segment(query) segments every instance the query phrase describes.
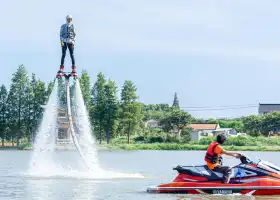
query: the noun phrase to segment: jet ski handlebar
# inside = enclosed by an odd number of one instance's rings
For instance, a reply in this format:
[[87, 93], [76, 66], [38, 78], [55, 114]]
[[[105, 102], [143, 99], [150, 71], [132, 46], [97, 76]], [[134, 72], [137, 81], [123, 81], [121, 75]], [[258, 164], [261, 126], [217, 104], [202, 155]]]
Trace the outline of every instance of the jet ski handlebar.
[[[255, 163], [253, 161], [246, 156], [244, 155], [243, 155], [239, 158], [241, 162], [239, 165], [244, 165], [242, 164], [246, 165], [248, 164]], [[179, 165], [175, 166], [177, 167], [173, 167], [173, 170], [176, 170], [181, 169], [187, 166]]]
[[243, 165], [244, 164], [249, 164], [253, 162], [252, 160], [251, 160], [247, 157], [243, 155], [240, 157], [240, 160]]

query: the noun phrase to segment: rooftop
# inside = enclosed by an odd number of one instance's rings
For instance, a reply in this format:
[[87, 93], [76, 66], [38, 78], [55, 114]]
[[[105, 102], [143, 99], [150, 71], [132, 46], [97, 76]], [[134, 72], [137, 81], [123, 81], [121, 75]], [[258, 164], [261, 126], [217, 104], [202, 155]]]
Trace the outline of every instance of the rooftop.
[[195, 130], [216, 130], [216, 128], [217, 128], [219, 124], [189, 124], [188, 127], [190, 127]]

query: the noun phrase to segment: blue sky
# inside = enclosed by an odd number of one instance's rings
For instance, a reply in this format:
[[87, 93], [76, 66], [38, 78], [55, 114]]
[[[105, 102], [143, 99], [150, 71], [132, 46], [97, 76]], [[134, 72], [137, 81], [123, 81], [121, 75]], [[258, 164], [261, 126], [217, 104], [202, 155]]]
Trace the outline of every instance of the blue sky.
[[[59, 31], [61, 24], [65, 22], [65, 15], [72, 14], [77, 33], [75, 53], [78, 72], [85, 68], [90, 74], [94, 81], [98, 72], [103, 72], [105, 76], [115, 80], [120, 87], [127, 78], [134, 81], [138, 88], [138, 95], [143, 103], [172, 103], [174, 92], [178, 93], [181, 106], [195, 107], [199, 106], [212, 107], [231, 105], [242, 105], [264, 103], [280, 103], [280, 40], [279, 11], [280, 1], [274, 0], [263, 1], [257, 0], [237, 0], [231, 1], [219, 0], [213, 1], [203, 0], [132, 0], [107, 0], [103, 1], [91, 0], [76, 1], [72, 0], [49, 1], [27, 0], [11, 0], [1, 2], [0, 13], [1, 34], [0, 45], [1, 73], [5, 75], [0, 78], [0, 84], [10, 84], [11, 75], [17, 68], [19, 64], [25, 64], [30, 74], [34, 72], [42, 81], [49, 81], [53, 79], [60, 64], [61, 49], [59, 43]], [[233, 117], [257, 113], [257, 107], [243, 109], [207, 111], [192, 111], [191, 114], [201, 117]], [[70, 69], [70, 59], [67, 53], [66, 64]]]

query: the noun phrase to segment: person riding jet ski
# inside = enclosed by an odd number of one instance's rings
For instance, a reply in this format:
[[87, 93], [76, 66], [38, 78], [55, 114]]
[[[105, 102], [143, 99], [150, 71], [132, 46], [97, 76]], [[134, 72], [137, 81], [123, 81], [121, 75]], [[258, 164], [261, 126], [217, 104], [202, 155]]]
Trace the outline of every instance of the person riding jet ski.
[[216, 142], [212, 142], [208, 147], [205, 157], [205, 160], [209, 169], [215, 172], [218, 172], [223, 174], [223, 183], [229, 183], [230, 179], [230, 175], [232, 174], [232, 169], [228, 166], [222, 166], [222, 154], [223, 154], [239, 158], [244, 155], [241, 154], [236, 152], [225, 151], [221, 145], [227, 140], [227, 137], [223, 134], [219, 134], [217, 137], [217, 138]]

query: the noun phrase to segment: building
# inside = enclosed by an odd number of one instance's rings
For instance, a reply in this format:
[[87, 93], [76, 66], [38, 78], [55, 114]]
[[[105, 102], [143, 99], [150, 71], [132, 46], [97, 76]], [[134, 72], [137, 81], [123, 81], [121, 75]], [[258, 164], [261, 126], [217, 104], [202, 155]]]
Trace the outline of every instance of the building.
[[269, 131], [268, 135], [269, 137], [272, 136], [280, 136], [280, 127], [275, 127], [270, 131]]
[[236, 130], [232, 128], [220, 128], [213, 131], [213, 136], [219, 135], [220, 134], [224, 134], [228, 136], [237, 136], [238, 134]]
[[258, 111], [259, 115], [263, 116], [264, 115], [268, 113], [275, 112], [280, 112], [280, 104], [259, 104], [259, 108]]
[[152, 128], [160, 128], [161, 126], [159, 121], [155, 120], [151, 119], [153, 120], [148, 120], [145, 124], [146, 129], [147, 127]]
[[220, 125], [218, 124], [191, 124], [187, 126], [193, 129], [193, 131], [191, 135], [191, 140], [194, 141], [199, 141], [201, 138], [211, 136], [215, 136], [219, 134], [224, 134], [228, 136], [231, 136], [246, 135], [246, 133], [238, 133], [235, 129], [231, 128], [220, 128]]
[[195, 131], [210, 130], [215, 130], [220, 128], [220, 125], [218, 124], [190, 124], [186, 127], [189, 127], [193, 129]]
[[218, 124], [190, 124], [186, 127], [188, 127], [193, 129], [193, 131], [191, 135], [191, 140], [194, 141], [198, 141], [202, 138], [204, 137], [213, 136], [213, 131], [220, 128], [220, 125]]

